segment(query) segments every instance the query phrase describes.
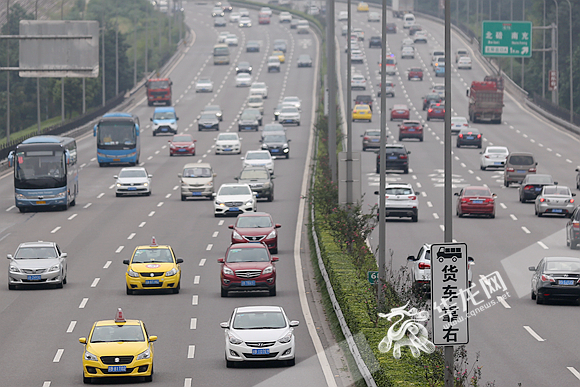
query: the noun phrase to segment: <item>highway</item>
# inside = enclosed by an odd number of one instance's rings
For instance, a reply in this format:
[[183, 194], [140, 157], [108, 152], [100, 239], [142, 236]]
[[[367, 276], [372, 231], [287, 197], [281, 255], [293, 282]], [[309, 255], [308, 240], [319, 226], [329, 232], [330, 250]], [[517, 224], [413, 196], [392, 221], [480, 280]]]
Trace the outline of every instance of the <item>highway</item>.
[[[306, 379], [312, 386], [343, 385], [333, 377], [337, 372], [328, 365], [320, 340], [312, 340], [311, 333], [321, 329], [320, 322], [325, 317], [318, 314], [307, 279], [308, 243], [302, 228], [297, 226], [305, 200], [301, 195], [303, 175], [310, 165], [307, 154], [314, 114], [319, 41], [315, 34], [298, 35], [274, 15], [271, 25], [257, 25], [257, 11], [251, 10], [252, 27], [242, 29], [231, 23], [225, 28], [214, 28], [210, 3], [184, 2], [186, 21], [192, 29], [193, 43], [170, 71], [180, 132], [190, 132], [197, 141], [197, 155], [193, 157], [169, 157], [168, 136], [152, 136], [149, 119], [153, 113], [142, 94], [128, 110], [138, 115], [141, 123], [141, 163], [153, 177], [151, 197], [115, 197], [113, 175], [117, 175], [121, 166], [98, 168], [93, 132], [78, 139], [80, 174], [80, 193], [75, 206], [66, 211], [44, 211], [21, 214], [14, 206], [12, 172], [0, 175], [0, 246], [4, 254], [13, 253], [21, 241], [56, 241], [68, 255], [68, 282], [63, 289], [8, 290], [6, 274], [0, 276], [0, 349], [0, 372], [3, 386], [54, 387], [82, 385], [82, 348], [77, 339], [87, 336], [94, 321], [113, 318], [118, 307], [122, 308], [127, 319], [143, 319], [150, 334], [160, 337], [155, 344], [155, 372], [153, 384], [165, 386], [195, 386], [224, 385], [251, 386], [293, 386]], [[224, 112], [221, 131], [237, 131], [237, 118], [244, 106], [249, 89], [235, 87], [235, 65], [244, 59], [254, 66], [253, 79], [267, 82], [270, 91], [265, 103], [264, 124], [273, 121], [273, 110], [284, 96], [299, 96], [302, 101], [301, 127], [288, 126], [287, 133], [291, 141], [291, 157], [287, 160], [276, 160], [275, 202], [258, 202], [258, 211], [270, 212], [280, 228], [277, 297], [269, 297], [265, 294], [232, 294], [227, 298], [220, 298], [218, 258], [222, 257], [231, 240], [229, 226], [235, 218], [214, 218], [212, 201], [198, 200], [181, 201], [177, 175], [188, 162], [210, 162], [216, 174], [216, 191], [220, 184], [233, 181], [243, 165], [239, 155], [215, 155], [213, 151], [215, 132], [198, 132], [196, 118], [207, 104], [220, 104]], [[289, 319], [301, 321], [295, 331], [297, 346], [296, 366], [288, 368], [267, 366], [227, 369], [224, 358], [224, 334], [219, 322], [227, 321], [235, 306], [278, 305], [284, 307]], [[180, 294], [161, 293], [125, 295], [125, 267], [121, 260], [129, 259], [136, 246], [149, 244], [153, 235], [159, 244], [171, 244], [178, 257], [183, 258]], [[233, 48], [230, 65], [214, 67], [211, 54], [220, 30], [228, 30], [238, 35], [239, 46]], [[276, 38], [288, 39], [288, 52], [280, 73], [268, 73], [265, 64]], [[200, 76], [210, 76], [215, 85], [213, 93], [195, 93], [195, 83]], [[241, 133], [243, 150], [259, 149], [259, 133]], [[313, 68], [297, 68], [295, 59], [305, 52], [315, 60]], [[247, 40], [261, 40], [260, 53], [245, 53]], [[304, 310], [300, 298], [307, 304]]]
[[[463, 187], [471, 185], [487, 185], [496, 195], [496, 219], [473, 217], [458, 218], [453, 207], [453, 239], [468, 244], [468, 254], [474, 258], [475, 301], [480, 305], [495, 303], [470, 319], [470, 341], [467, 347], [472, 362], [479, 351], [484, 381], [493, 381], [502, 386], [577, 385], [580, 378], [577, 350], [579, 340], [569, 333], [575, 331], [580, 310], [574, 302], [554, 302], [539, 306], [530, 299], [530, 266], [536, 266], [543, 256], [579, 256], [578, 252], [567, 248], [564, 230], [567, 218], [535, 217], [533, 203], [522, 204], [518, 200], [518, 184], [506, 189], [503, 185], [503, 171], [482, 171], [479, 167], [480, 148], [455, 148], [455, 135], [453, 141], [453, 191], [458, 192]], [[387, 222], [387, 251], [393, 250], [393, 268], [407, 265], [406, 256], [416, 255], [423, 243], [443, 242], [443, 131], [443, 120], [426, 121], [426, 113], [422, 109], [421, 97], [429, 92], [432, 83], [444, 83], [444, 78], [436, 78], [430, 66], [431, 50], [444, 44], [444, 26], [419, 17], [418, 21], [429, 34], [428, 44], [416, 43], [416, 59], [399, 59], [401, 40], [409, 35], [402, 27], [402, 19], [393, 20], [389, 11], [388, 19], [397, 23], [397, 33], [387, 35], [389, 49], [398, 59], [398, 74], [394, 77], [397, 97], [386, 100], [389, 108], [395, 103], [406, 103], [411, 109], [411, 119], [420, 119], [425, 128], [425, 141], [405, 140], [404, 144], [410, 152], [410, 174], [388, 173], [387, 182], [409, 182], [421, 193], [418, 224], [406, 219], [389, 218]], [[550, 173], [560, 185], [570, 186], [576, 194], [575, 181], [579, 139], [531, 111], [506, 94], [502, 124], [471, 124], [483, 133], [483, 146], [507, 146], [510, 151], [525, 151], [533, 153], [538, 163], [538, 173]], [[353, 26], [365, 30], [364, 52], [366, 56], [364, 64], [353, 64], [355, 71], [363, 74], [372, 86], [365, 91], [353, 91], [352, 98], [362, 93], [375, 96], [373, 123], [353, 122], [353, 151], [362, 151], [360, 135], [368, 128], [378, 128], [380, 100], [376, 98], [379, 87], [378, 76], [380, 49], [367, 47], [370, 36], [380, 36], [380, 23], [367, 23], [367, 13], [357, 12], [355, 3], [352, 8]], [[466, 90], [473, 80], [482, 80], [486, 73], [478, 59], [473, 59], [473, 70], [457, 70], [454, 62], [452, 68], [452, 115], [468, 117]], [[366, 210], [377, 202], [379, 175], [375, 173], [375, 152], [362, 152], [362, 188]], [[488, 299], [478, 279], [497, 271], [505, 283], [506, 289], [491, 294]], [[346, 22], [336, 22], [336, 34], [339, 45], [342, 85], [346, 85], [346, 40], [341, 35], [341, 28]], [[424, 81], [407, 81], [405, 70], [413, 66], [422, 66], [425, 72]], [[398, 123], [387, 120], [389, 143], [398, 143]], [[452, 52], [467, 45], [454, 33], [452, 37]], [[371, 245], [378, 247], [378, 226], [372, 236]], [[336, 4], [336, 14], [346, 9], [346, 4]], [[503, 294], [510, 295], [501, 303], [497, 297]], [[477, 308], [472, 302], [470, 309]]]

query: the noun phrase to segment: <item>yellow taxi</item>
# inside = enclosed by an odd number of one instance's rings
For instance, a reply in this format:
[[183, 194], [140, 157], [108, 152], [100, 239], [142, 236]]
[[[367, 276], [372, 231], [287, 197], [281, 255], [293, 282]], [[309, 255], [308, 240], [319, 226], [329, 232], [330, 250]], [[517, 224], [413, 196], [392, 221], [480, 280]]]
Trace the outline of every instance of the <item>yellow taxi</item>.
[[352, 121], [359, 120], [367, 120], [372, 123], [372, 111], [369, 105], [365, 104], [358, 104], [354, 106], [352, 113]]
[[174, 293], [179, 293], [181, 272], [180, 264], [184, 260], [175, 256], [173, 249], [167, 245], [158, 245], [154, 236], [150, 246], [145, 245], [136, 247], [130, 260], [123, 260], [124, 264], [128, 265], [126, 276], [126, 293], [130, 295], [137, 290], [149, 290], [170, 289]]
[[360, 12], [368, 12], [369, 10], [369, 5], [365, 2], [360, 2], [357, 7], [357, 11]]
[[285, 62], [285, 56], [284, 52], [278, 50], [274, 50], [276, 51], [273, 51], [272, 56], [278, 56], [281, 64]]
[[84, 344], [83, 363], [83, 380], [84, 384], [91, 383], [93, 379], [98, 379], [116, 377], [136, 377], [143, 378], [148, 382], [152, 381], [154, 371], [153, 366], [154, 351], [153, 342], [157, 340], [157, 336], [149, 336], [143, 322], [139, 320], [125, 320], [121, 308], [118, 309], [114, 320], [104, 320], [95, 322], [88, 337], [79, 338], [79, 342]]

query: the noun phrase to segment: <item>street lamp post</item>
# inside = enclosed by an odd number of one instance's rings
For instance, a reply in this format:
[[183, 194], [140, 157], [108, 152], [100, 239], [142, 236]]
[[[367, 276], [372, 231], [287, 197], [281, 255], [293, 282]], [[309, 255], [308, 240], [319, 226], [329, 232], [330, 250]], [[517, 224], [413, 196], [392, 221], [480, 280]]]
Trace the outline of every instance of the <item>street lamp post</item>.
[[573, 80], [573, 47], [572, 38], [573, 34], [572, 32], [573, 28], [572, 19], [572, 8], [570, 0], [566, 0], [568, 4], [570, 9], [569, 18], [569, 54], [570, 58], [569, 63], [569, 78], [570, 86], [569, 84], [570, 96], [570, 123], [574, 124], [573, 94], [573, 89], [574, 85]]
[[[558, 45], [559, 38], [558, 40], [559, 30], [559, 23], [558, 19], [559, 9], [557, 1], [553, 0], [556, 7], [556, 20], [555, 41], [555, 45], [551, 48], [553, 48], [552, 53], [552, 69], [556, 71], [556, 76], [559, 81], [559, 74], [558, 53], [558, 49], [559, 43]], [[552, 92], [552, 103], [558, 106], [559, 100], [559, 84]]]

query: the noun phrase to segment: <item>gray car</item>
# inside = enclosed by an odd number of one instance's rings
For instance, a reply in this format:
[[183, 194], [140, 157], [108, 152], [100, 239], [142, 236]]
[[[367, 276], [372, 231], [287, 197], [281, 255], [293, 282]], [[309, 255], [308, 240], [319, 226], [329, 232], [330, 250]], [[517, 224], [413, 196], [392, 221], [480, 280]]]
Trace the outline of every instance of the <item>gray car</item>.
[[181, 200], [184, 201], [188, 198], [193, 198], [202, 197], [208, 199], [213, 199], [214, 187], [214, 178], [216, 175], [212, 170], [210, 163], [188, 163], [183, 168], [183, 172], [178, 174], [181, 190]]
[[62, 288], [67, 282], [67, 253], [62, 252], [59, 246], [53, 242], [47, 242], [39, 241], [37, 242], [26, 242], [19, 245], [14, 255], [8, 253], [6, 257], [10, 260], [8, 276], [8, 284], [9, 290], [14, 290], [20, 285], [54, 285], [58, 288]]
[[215, 112], [204, 112], [199, 116], [198, 121], [198, 130], [201, 131], [206, 129], [219, 131], [219, 120]]
[[536, 301], [537, 304], [543, 304], [545, 300], [556, 299], [566, 299], [573, 300], [577, 302], [580, 298], [580, 288], [578, 285], [580, 278], [580, 258], [574, 257], [544, 257], [539, 263], [537, 267], [529, 267], [529, 270], [534, 272], [531, 281], [531, 299]]
[[273, 158], [278, 158], [285, 157], [287, 160], [289, 157], [289, 143], [291, 140], [286, 138], [286, 134], [283, 130], [282, 132], [271, 133], [264, 135], [260, 141], [262, 144], [261, 149], [269, 151]]
[[202, 113], [214, 113], [220, 122], [221, 121], [223, 120], [223, 113], [221, 107], [218, 105], [207, 105]]
[[250, 112], [243, 112], [238, 121], [238, 131], [249, 130], [253, 130], [258, 131], [259, 129], [259, 122], [255, 114], [254, 114]]
[[312, 67], [312, 60], [309, 54], [303, 54], [298, 57], [297, 64], [298, 67]]
[[572, 213], [576, 205], [573, 196], [577, 195], [571, 192], [569, 188], [564, 186], [551, 185], [547, 185], [542, 188], [541, 194], [535, 198], [535, 214], [539, 217], [545, 214], [552, 214], [563, 215], [568, 218]]
[[504, 183], [505, 187], [509, 187], [510, 183], [514, 182], [517, 183], [521, 183], [527, 174], [535, 174], [536, 172], [537, 163], [531, 153], [523, 152], [515, 152], [509, 154], [506, 160], [504, 178]]
[[241, 172], [239, 176], [235, 178], [238, 183], [248, 184], [252, 190], [252, 191], [256, 193], [258, 199], [264, 198], [271, 203], [274, 199], [274, 184], [273, 180], [276, 176], [271, 176], [266, 167], [262, 166], [246, 166]]
[[380, 146], [380, 138], [381, 134], [380, 129], [367, 129], [361, 137], [363, 138], [362, 143], [362, 150], [365, 151], [370, 148], [379, 148]]

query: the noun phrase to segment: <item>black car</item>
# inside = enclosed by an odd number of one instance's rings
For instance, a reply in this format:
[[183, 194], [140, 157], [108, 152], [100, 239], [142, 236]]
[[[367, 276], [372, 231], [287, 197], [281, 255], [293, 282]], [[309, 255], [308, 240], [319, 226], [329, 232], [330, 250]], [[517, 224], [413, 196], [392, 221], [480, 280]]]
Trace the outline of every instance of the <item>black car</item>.
[[422, 27], [420, 25], [416, 24], [409, 28], [409, 35], [411, 36], [415, 35], [416, 32], [422, 30]]
[[272, 180], [276, 177], [275, 176], [271, 176], [268, 170], [263, 166], [246, 166], [241, 172], [239, 176], [235, 178], [238, 183], [249, 185], [253, 192], [257, 193], [257, 198], [264, 198], [271, 202], [274, 198], [274, 184]]
[[219, 120], [216, 115], [215, 112], [204, 112], [199, 116], [198, 121], [198, 130], [201, 131], [206, 129], [219, 131]]
[[423, 106], [422, 110], [427, 110], [428, 107], [433, 103], [438, 103], [442, 102], [442, 99], [439, 94], [435, 93], [430, 93], [423, 97]]
[[572, 249], [576, 249], [580, 243], [580, 205], [574, 209], [571, 215], [569, 220], [566, 225], [566, 245]]
[[[394, 144], [387, 144], [386, 147], [386, 170], [402, 170], [404, 174], [407, 174], [409, 167], [408, 156], [411, 152], [406, 150], [406, 148], [404, 145]], [[377, 154], [376, 159], [376, 173], [380, 173], [380, 155], [379, 151], [376, 151]]]
[[376, 48], [381, 48], [382, 46], [382, 40], [380, 36], [372, 36], [369, 41], [369, 48], [378, 47]]
[[542, 192], [542, 187], [546, 185], [554, 185], [558, 182], [554, 182], [552, 176], [548, 174], [527, 174], [523, 180], [519, 189], [519, 198], [520, 202], [524, 203], [530, 200], [535, 200], [538, 195]]
[[275, 133], [271, 133], [264, 135], [260, 141], [262, 144], [261, 149], [268, 150], [273, 157], [277, 158], [284, 157], [287, 159], [289, 158], [289, 143], [291, 140], [287, 138], [285, 132], [279, 132]]
[[246, 47], [246, 52], [259, 52], [260, 50], [260, 43], [257, 41], [251, 40], [247, 42]]
[[580, 298], [580, 258], [572, 257], [544, 257], [540, 262], [537, 267], [529, 267], [529, 270], [534, 272], [531, 281], [531, 299], [536, 301], [537, 304], [542, 304], [549, 299], [566, 299], [573, 300], [577, 302]]
[[298, 67], [312, 67], [312, 60], [309, 54], [303, 54], [298, 57], [297, 64]]
[[355, 99], [354, 101], [355, 105], [360, 104], [364, 104], [369, 105], [370, 108], [372, 112], [372, 109], [373, 99], [371, 95], [358, 95]]
[[396, 33], [397, 29], [396, 23], [387, 23], [386, 26], [386, 33]]
[[482, 148], [482, 134], [478, 129], [469, 127], [461, 130], [458, 135], [456, 145], [458, 148], [462, 146], [475, 146], [478, 148]]
[[286, 53], [287, 49], [287, 41], [283, 39], [276, 39], [273, 44], [273, 50], [276, 51], [281, 51], [285, 53]]
[[250, 112], [243, 112], [238, 121], [238, 131], [247, 130], [253, 130], [258, 131], [259, 129], [259, 123], [258, 119], [256, 115]]
[[253, 74], [252, 73], [252, 67], [249, 62], [242, 61], [241, 63], [240, 61], [236, 67], [236, 74], [243, 73]]

